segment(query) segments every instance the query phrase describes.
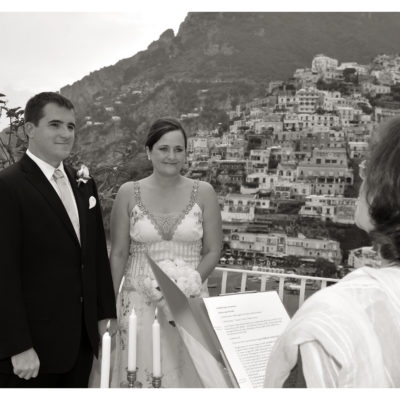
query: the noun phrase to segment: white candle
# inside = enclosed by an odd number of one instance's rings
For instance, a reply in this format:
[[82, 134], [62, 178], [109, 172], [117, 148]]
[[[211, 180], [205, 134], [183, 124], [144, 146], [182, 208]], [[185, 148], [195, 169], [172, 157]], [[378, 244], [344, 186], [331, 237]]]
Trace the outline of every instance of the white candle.
[[137, 317], [133, 308], [132, 312], [129, 317], [129, 328], [128, 351], [128, 371], [132, 371], [130, 372], [136, 371], [137, 353]]
[[161, 377], [161, 365], [160, 332], [160, 326], [157, 319], [157, 310], [156, 308], [155, 319], [152, 326], [153, 351], [153, 377]]
[[107, 331], [104, 334], [102, 338], [102, 348], [101, 371], [101, 376], [100, 387], [103, 388], [108, 388], [109, 386], [110, 367], [111, 347], [111, 338], [107, 327]]

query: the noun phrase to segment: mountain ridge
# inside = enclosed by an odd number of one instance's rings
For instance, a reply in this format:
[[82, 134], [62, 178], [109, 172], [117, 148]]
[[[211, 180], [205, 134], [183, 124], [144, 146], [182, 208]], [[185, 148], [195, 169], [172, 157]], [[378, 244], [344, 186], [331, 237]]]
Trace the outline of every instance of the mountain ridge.
[[248, 79], [257, 82], [278, 79], [286, 79], [298, 68], [310, 65], [313, 55], [323, 53], [343, 61], [367, 62], [375, 55], [381, 52], [398, 52], [400, 47], [388, 39], [400, 33], [399, 13], [220, 13], [189, 13], [180, 26], [176, 36], [171, 28], [163, 32], [158, 40], [152, 42], [147, 49], [112, 65], [93, 72], [74, 83], [61, 88], [61, 92], [82, 107], [102, 90], [114, 90], [125, 85], [148, 86], [152, 87], [168, 78], [187, 80], [237, 79], [245, 72]]
[[[79, 129], [76, 146], [90, 159], [94, 157], [111, 162], [114, 156], [112, 148], [119, 144], [123, 147], [134, 139], [141, 150], [144, 136], [150, 123], [158, 117], [169, 115], [179, 118], [182, 114], [195, 113], [200, 117], [184, 120], [189, 132], [194, 133], [200, 129], [215, 129], [217, 124], [228, 125], [226, 111], [238, 104], [266, 94], [268, 82], [272, 80], [288, 80], [298, 68], [310, 67], [313, 56], [323, 53], [342, 62], [353, 61], [366, 64], [379, 53], [399, 53], [400, 46], [392, 39], [400, 36], [400, 13], [229, 13], [225, 12], [211, 13], [189, 13], [175, 35], [171, 28], [165, 31], [143, 51], [89, 74], [78, 81], [61, 89], [61, 93], [74, 102], [81, 128], [86, 116], [101, 125]], [[102, 142], [97, 137], [102, 137], [109, 145], [106, 150], [101, 150]], [[116, 115], [122, 120], [117, 125], [112, 119]], [[91, 139], [90, 146], [87, 139], [83, 139], [84, 134]], [[113, 111], [106, 112], [107, 107]]]

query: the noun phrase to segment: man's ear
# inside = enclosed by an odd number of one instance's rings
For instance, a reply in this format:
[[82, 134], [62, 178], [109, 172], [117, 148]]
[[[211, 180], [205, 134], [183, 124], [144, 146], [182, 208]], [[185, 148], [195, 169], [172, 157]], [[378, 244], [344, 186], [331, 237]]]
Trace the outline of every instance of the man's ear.
[[30, 139], [34, 137], [34, 131], [35, 125], [31, 122], [26, 122], [25, 125], [25, 132], [28, 137]]

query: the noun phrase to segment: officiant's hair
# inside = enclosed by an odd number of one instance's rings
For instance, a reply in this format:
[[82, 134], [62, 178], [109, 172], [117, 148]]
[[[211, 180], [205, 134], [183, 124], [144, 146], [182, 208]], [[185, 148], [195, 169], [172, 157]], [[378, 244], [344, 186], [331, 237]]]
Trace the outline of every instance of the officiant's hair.
[[30, 122], [37, 126], [38, 126], [40, 120], [43, 116], [43, 109], [47, 104], [52, 103], [69, 110], [74, 110], [74, 107], [71, 101], [65, 97], [57, 93], [53, 92], [42, 92], [29, 99], [26, 105], [24, 112], [25, 123]]
[[181, 123], [177, 119], [170, 117], [165, 117], [156, 120], [150, 127], [148, 132], [147, 139], [145, 145], [151, 151], [155, 143], [159, 141], [166, 133], [177, 130], [181, 131], [184, 137], [185, 149], [187, 148], [187, 135]]
[[373, 141], [370, 146], [370, 153], [367, 162], [365, 183], [366, 187], [366, 197], [369, 207], [369, 213], [375, 225], [375, 229], [370, 232], [370, 236], [375, 245], [384, 259], [391, 261], [400, 261], [400, 117], [396, 117], [382, 125], [378, 133], [372, 136]]

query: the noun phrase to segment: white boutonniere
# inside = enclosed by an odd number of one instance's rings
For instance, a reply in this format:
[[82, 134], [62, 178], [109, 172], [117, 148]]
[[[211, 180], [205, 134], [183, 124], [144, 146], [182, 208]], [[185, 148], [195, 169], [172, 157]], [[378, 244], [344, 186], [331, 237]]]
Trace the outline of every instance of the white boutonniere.
[[86, 184], [89, 179], [91, 179], [90, 174], [89, 176], [89, 171], [88, 167], [83, 164], [82, 164], [77, 172], [77, 178], [76, 180], [78, 184], [78, 188], [82, 182], [83, 183]]

